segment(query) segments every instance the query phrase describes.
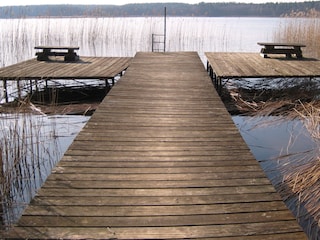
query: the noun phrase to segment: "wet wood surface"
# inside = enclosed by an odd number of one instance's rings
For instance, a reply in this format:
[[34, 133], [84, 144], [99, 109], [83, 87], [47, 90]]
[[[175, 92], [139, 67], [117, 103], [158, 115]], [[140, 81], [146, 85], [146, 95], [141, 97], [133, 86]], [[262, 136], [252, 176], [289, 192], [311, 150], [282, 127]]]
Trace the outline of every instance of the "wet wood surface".
[[250, 152], [215, 90], [207, 73], [197, 54], [193, 52], [181, 53], [138, 53], [132, 61], [126, 73], [112, 89], [84, 128], [79, 134], [16, 225], [8, 235], [9, 237], [71, 239], [201, 239], [305, 239], [304, 235], [296, 221], [279, 196]]

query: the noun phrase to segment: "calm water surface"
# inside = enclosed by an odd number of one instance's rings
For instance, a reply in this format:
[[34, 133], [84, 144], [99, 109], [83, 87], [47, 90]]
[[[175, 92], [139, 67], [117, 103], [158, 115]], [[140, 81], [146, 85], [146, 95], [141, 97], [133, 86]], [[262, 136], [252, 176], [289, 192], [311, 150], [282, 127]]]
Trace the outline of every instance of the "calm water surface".
[[[151, 34], [163, 34], [164, 24], [163, 18], [157, 17], [151, 17], [149, 18], [88, 18], [18, 19], [0, 20], [0, 66], [5, 66], [31, 58], [35, 56], [34, 46], [39, 45], [57, 45], [80, 46], [79, 54], [83, 56], [134, 56], [137, 51], [151, 51]], [[276, 30], [279, 26], [285, 24], [286, 20], [278, 18], [173, 18], [167, 17], [167, 51], [197, 51], [202, 57], [204, 52], [209, 51], [222, 51], [259, 52], [260, 48], [256, 43], [260, 41], [271, 41]]]

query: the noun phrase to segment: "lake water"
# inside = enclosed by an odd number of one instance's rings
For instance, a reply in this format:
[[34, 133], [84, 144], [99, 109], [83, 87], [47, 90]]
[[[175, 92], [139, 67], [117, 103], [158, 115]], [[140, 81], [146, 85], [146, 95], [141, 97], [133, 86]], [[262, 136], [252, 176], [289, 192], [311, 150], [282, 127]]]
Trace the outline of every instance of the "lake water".
[[[149, 18], [65, 18], [61, 19], [57, 18], [41, 19], [16, 19], [0, 20], [0, 66], [5, 66], [35, 57], [35, 52], [34, 47], [38, 45], [56, 45], [79, 46], [79, 56], [112, 56], [116, 57], [129, 56], [134, 56], [137, 51], [151, 51], [152, 43], [152, 34], [163, 34], [164, 30], [164, 19], [160, 17]], [[167, 17], [167, 34], [166, 51], [197, 51], [202, 57], [204, 52], [209, 51], [223, 51], [258, 52], [261, 48], [256, 44], [260, 41], [271, 41], [277, 28], [281, 25], [285, 24], [286, 20], [279, 18], [173, 18]]]
[[[72, 18], [18, 19], [0, 20], [0, 67], [6, 66], [35, 57], [34, 47], [38, 45], [71, 45], [80, 47], [79, 56], [111, 56], [115, 57], [134, 56], [137, 51], [151, 51], [152, 42], [151, 34], [163, 34], [164, 24], [164, 19], [160, 17], [148, 18]], [[260, 48], [256, 42], [263, 42], [274, 41], [276, 31], [290, 20], [278, 18], [175, 18], [167, 17], [167, 34], [166, 51], [197, 51], [205, 64], [204, 52], [259, 52]], [[282, 172], [277, 169], [287, 164], [291, 169], [291, 160], [287, 157], [285, 161], [278, 162], [279, 156], [306, 151], [317, 147], [307, 134], [301, 122], [297, 121], [284, 121], [280, 122], [274, 118], [253, 118], [234, 116], [233, 118], [241, 133], [254, 155], [261, 164], [275, 185], [282, 179]], [[74, 137], [88, 119], [80, 116], [76, 117], [61, 116], [52, 121], [51, 117], [41, 115], [42, 121], [58, 130], [62, 127], [69, 126], [63, 134], [55, 134], [55, 146], [59, 146], [59, 154], [54, 162], [58, 161], [62, 154], [68, 147]], [[30, 199], [21, 198], [16, 200], [15, 205], [20, 205], [17, 216]], [[34, 195], [34, 190], [29, 196]], [[14, 216], [13, 221], [18, 218]]]

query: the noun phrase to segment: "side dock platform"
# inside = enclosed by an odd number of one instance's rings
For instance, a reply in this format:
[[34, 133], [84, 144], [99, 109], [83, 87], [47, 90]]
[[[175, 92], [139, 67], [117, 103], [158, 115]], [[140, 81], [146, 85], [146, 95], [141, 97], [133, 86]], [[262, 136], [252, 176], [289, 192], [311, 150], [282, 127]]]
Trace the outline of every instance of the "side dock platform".
[[47, 239], [221, 239], [260, 239], [306, 239], [305, 235], [292, 214], [287, 208], [246, 145], [216, 91], [208, 74], [196, 52], [177, 52], [175, 53], [137, 53], [131, 62], [125, 74], [110, 91], [84, 128], [76, 138], [34, 199], [27, 208], [19, 221], [7, 235], [6, 238]]

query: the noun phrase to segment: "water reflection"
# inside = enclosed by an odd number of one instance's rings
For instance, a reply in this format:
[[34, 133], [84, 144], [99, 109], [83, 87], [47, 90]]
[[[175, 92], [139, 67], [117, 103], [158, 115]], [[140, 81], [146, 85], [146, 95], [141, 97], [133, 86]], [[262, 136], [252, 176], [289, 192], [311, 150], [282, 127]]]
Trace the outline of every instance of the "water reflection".
[[281, 156], [285, 156], [285, 155], [310, 151], [316, 147], [316, 145], [302, 122], [298, 119], [292, 120], [285, 119], [281, 117], [270, 116], [264, 117], [233, 116], [233, 120], [237, 126], [242, 136], [250, 148], [257, 160], [262, 163], [271, 159], [277, 160]]

